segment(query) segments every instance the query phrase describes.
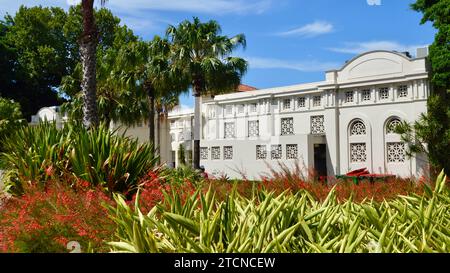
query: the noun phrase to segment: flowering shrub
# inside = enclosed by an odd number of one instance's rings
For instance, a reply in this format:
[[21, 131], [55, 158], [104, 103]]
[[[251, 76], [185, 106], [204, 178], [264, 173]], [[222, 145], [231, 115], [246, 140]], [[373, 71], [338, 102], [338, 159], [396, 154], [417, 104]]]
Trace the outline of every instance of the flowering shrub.
[[146, 213], [153, 208], [156, 204], [165, 202], [164, 192], [177, 197], [184, 202], [189, 197], [193, 194], [198, 187], [191, 183], [189, 179], [178, 180], [179, 177], [168, 174], [164, 175], [167, 170], [163, 170], [159, 168], [155, 168], [147, 173], [140, 181], [140, 189], [139, 193], [134, 194], [131, 201], [127, 203], [132, 206], [135, 204], [137, 196], [139, 195], [139, 206], [142, 212]]
[[46, 182], [45, 186], [34, 184], [27, 186], [23, 195], [19, 197], [12, 197], [5, 201], [0, 210], [0, 252], [24, 252], [28, 253], [45, 252], [69, 252], [66, 246], [69, 241], [76, 241], [80, 243], [82, 252], [93, 251], [108, 251], [103, 242], [111, 238], [116, 227], [108, 216], [107, 210], [103, 207], [103, 203], [112, 204], [112, 200], [99, 189], [91, 187], [88, 181], [77, 180], [71, 188], [67, 183], [51, 181]]

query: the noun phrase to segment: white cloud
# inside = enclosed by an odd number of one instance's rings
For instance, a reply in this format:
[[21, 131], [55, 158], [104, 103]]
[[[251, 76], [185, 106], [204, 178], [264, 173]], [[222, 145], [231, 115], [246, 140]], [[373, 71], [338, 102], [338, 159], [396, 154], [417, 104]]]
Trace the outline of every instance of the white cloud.
[[302, 61], [295, 61], [272, 58], [248, 57], [244, 59], [246, 59], [249, 63], [250, 69], [287, 69], [300, 71], [305, 72], [313, 72], [324, 71], [336, 68], [336, 67], [340, 67], [340, 63], [328, 62], [322, 62], [314, 60]]
[[399, 43], [395, 41], [385, 41], [381, 40], [379, 41], [355, 42], [350, 42], [344, 43], [344, 47], [339, 47], [327, 48], [330, 50], [336, 52], [352, 54], [358, 54], [369, 51], [378, 50], [386, 50], [402, 52], [407, 51], [411, 53], [411, 54], [415, 54], [416, 49], [420, 47], [424, 47], [426, 45], [408, 45]]
[[334, 30], [334, 26], [331, 23], [323, 21], [317, 21], [288, 31], [277, 33], [277, 35], [282, 36], [297, 36], [312, 37], [332, 32]]
[[82, 0], [66, 0], [67, 4], [70, 5], [70, 6], [79, 4], [81, 1]]
[[367, 0], [367, 4], [371, 6], [377, 5], [377, 6], [381, 5], [381, 0]]
[[262, 13], [270, 8], [272, 0], [129, 0], [125, 1], [109, 1], [107, 5], [115, 9], [125, 11], [153, 10], [166, 11], [180, 11], [198, 13], [218, 14], [231, 13], [239, 14], [256, 13]]

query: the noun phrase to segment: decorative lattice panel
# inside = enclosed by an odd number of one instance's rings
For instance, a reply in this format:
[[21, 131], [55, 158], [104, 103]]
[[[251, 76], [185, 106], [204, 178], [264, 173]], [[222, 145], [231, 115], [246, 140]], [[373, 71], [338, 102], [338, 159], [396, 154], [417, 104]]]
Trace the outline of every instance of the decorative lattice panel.
[[351, 162], [355, 163], [359, 163], [366, 162], [367, 158], [367, 156], [366, 143], [351, 143], [350, 146], [350, 152]]
[[397, 142], [393, 142], [391, 143], [387, 143], [387, 161], [390, 163], [401, 163], [405, 162], [406, 157], [405, 144], [403, 143]]
[[216, 146], [217, 147], [211, 147], [211, 158], [214, 160], [220, 160], [220, 147]]
[[281, 135], [292, 135], [294, 134], [293, 119], [294, 118], [281, 118]]
[[398, 89], [398, 96], [401, 97], [407, 97], [408, 95], [408, 89], [406, 85], [401, 85], [403, 86], [399, 86]]
[[255, 121], [248, 121], [248, 136], [250, 137], [254, 137], [259, 136], [259, 121], [257, 120]]
[[395, 134], [395, 130], [398, 125], [400, 125], [401, 121], [397, 118], [393, 118], [395, 119], [390, 120], [387, 125], [386, 132], [388, 134]]
[[200, 150], [200, 158], [203, 160], [208, 160], [208, 148], [206, 147], [201, 147]]
[[256, 145], [256, 159], [262, 160], [260, 159], [266, 159], [267, 157], [267, 146], [265, 145]]
[[389, 91], [387, 87], [383, 87], [385, 88], [380, 88], [379, 91], [379, 95], [381, 100], [388, 99], [389, 97]]
[[345, 93], [345, 99], [346, 103], [350, 103], [353, 102], [353, 96], [354, 98], [353, 91], [349, 91]]
[[364, 89], [366, 90], [362, 90], [362, 101], [370, 101], [371, 99], [371, 91], [368, 89]]
[[311, 133], [314, 134], [321, 134], [325, 132], [324, 123], [324, 116], [322, 115], [318, 116], [311, 116]]
[[245, 105], [240, 105], [236, 108], [238, 109], [238, 114], [243, 114], [244, 113]]
[[224, 159], [227, 160], [232, 160], [233, 158], [233, 147], [231, 146], [224, 146]]
[[271, 145], [271, 159], [281, 159], [282, 157], [282, 145]]
[[283, 110], [290, 110], [291, 106], [291, 100], [289, 99], [284, 99], [283, 102]]
[[235, 136], [235, 126], [234, 122], [225, 122], [224, 125], [224, 129], [225, 133], [224, 137], [227, 138], [234, 138]]
[[354, 136], [355, 135], [366, 135], [366, 128], [365, 124], [361, 121], [356, 121], [354, 122], [353, 122], [351, 127], [350, 134], [350, 135]]
[[305, 97], [299, 97], [297, 101], [299, 109], [300, 108], [302, 108], [306, 106], [306, 102]]
[[226, 115], [232, 115], [233, 111], [233, 106], [231, 105], [226, 105], [225, 109], [226, 111]]
[[313, 99], [313, 106], [316, 107], [321, 106], [321, 96], [314, 96]]
[[286, 158], [289, 159], [298, 159], [298, 145], [296, 144], [287, 144], [286, 147]]

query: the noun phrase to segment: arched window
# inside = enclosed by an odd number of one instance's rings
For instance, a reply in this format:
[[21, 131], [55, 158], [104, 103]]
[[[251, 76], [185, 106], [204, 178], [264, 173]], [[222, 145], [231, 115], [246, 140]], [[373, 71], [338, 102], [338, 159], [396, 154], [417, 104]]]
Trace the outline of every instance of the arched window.
[[[395, 129], [402, 121], [397, 117], [392, 117], [387, 120], [385, 127], [385, 140], [386, 158], [386, 162], [388, 165], [388, 171], [394, 171], [394, 169], [389, 169], [389, 164], [400, 164], [406, 162], [406, 148], [405, 143], [401, 142], [400, 135], [396, 134]], [[391, 168], [396, 168], [395, 165]]]
[[353, 122], [350, 129], [350, 134], [351, 136], [358, 135], [366, 135], [366, 128], [365, 124], [361, 121], [359, 120], [357, 120]]
[[368, 159], [367, 134], [368, 134], [366, 126], [364, 122], [360, 119], [356, 119], [350, 122], [348, 130], [349, 156], [350, 169], [354, 169], [363, 167], [367, 167]]
[[391, 118], [386, 124], [386, 134], [395, 134], [395, 129], [401, 122], [399, 118]]

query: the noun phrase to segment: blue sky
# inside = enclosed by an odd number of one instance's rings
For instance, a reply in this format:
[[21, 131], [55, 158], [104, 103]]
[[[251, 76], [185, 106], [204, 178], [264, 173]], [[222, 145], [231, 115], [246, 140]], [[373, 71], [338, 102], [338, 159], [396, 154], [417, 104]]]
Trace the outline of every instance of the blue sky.
[[[225, 35], [245, 34], [247, 39], [247, 49], [236, 51], [236, 55], [246, 58], [249, 62], [249, 69], [242, 82], [260, 88], [265, 88], [324, 80], [324, 70], [338, 68], [347, 60], [364, 51], [380, 49], [415, 52], [415, 48], [433, 43], [435, 31], [430, 24], [420, 25], [421, 14], [410, 9], [409, 5], [414, 0], [232, 0], [109, 0], [106, 6], [138, 35], [147, 40], [152, 38], [155, 34], [162, 35], [168, 24], [176, 24], [183, 20], [197, 16], [203, 21], [213, 19], [219, 22]], [[66, 9], [78, 0], [0, 0], [0, 15], [7, 13], [13, 14], [21, 4], [29, 6], [35, 5], [58, 6]], [[192, 106], [192, 96], [181, 96], [181, 103], [186, 106]]]

